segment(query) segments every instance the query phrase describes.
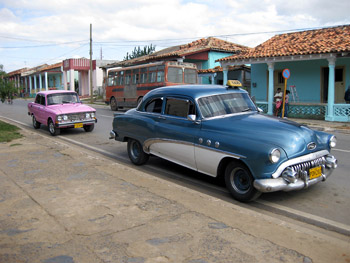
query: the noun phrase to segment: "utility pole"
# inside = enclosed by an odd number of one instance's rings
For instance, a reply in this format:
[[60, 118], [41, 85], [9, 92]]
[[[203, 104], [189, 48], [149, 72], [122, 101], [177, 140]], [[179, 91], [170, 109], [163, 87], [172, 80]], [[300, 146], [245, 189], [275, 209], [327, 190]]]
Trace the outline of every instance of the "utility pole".
[[92, 74], [93, 70], [92, 63], [92, 24], [90, 24], [90, 102], [93, 103], [93, 84], [92, 82], [93, 78]]

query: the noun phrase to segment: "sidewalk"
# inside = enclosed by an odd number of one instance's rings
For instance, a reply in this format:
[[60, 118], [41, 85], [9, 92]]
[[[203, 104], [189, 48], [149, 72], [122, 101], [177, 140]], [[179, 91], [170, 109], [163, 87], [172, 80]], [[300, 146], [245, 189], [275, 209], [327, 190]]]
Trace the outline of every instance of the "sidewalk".
[[321, 120], [304, 119], [294, 118], [292, 118], [288, 119], [299, 123], [304, 124], [314, 129], [323, 131], [331, 133], [334, 132], [339, 132], [343, 133], [350, 134], [350, 122], [333, 122]]
[[134, 263], [173, 262], [199, 263], [222, 262], [350, 262], [350, 238], [333, 233], [329, 234], [302, 223], [295, 223], [255, 212], [232, 200], [227, 202], [137, 170], [132, 166], [123, 165], [98, 154], [79, 147], [61, 142], [55, 138], [38, 134], [30, 130], [22, 129], [23, 138], [9, 143], [0, 143], [0, 262], [77, 263], [123, 262]]

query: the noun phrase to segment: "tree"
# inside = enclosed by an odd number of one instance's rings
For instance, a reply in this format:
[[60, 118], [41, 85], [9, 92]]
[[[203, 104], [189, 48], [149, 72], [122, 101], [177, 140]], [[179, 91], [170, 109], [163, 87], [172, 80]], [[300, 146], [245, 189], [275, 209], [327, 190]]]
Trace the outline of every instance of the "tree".
[[0, 97], [2, 104], [6, 99], [7, 98], [13, 98], [13, 95], [16, 91], [16, 89], [13, 82], [8, 80], [6, 72], [3, 71], [3, 65], [0, 64]]
[[148, 46], [144, 46], [143, 50], [139, 45], [136, 49], [136, 46], [130, 55], [127, 51], [126, 57], [125, 55], [124, 60], [124, 61], [127, 60], [139, 57], [146, 55], [151, 54], [155, 51], [156, 46], [153, 46], [152, 44]]

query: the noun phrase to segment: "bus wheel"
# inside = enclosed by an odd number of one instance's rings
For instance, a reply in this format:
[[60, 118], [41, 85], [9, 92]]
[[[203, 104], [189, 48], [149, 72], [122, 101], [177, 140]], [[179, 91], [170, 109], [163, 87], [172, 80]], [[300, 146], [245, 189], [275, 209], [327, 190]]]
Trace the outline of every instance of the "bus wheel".
[[110, 107], [112, 111], [116, 111], [118, 108], [117, 102], [115, 98], [113, 96], [110, 101]]

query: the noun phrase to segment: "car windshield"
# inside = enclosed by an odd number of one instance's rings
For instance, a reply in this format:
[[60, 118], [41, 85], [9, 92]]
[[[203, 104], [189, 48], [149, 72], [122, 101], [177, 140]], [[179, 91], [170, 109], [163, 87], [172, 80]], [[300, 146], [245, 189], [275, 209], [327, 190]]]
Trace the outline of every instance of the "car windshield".
[[55, 94], [51, 94], [47, 96], [48, 104], [48, 105], [61, 104], [77, 103], [80, 102], [78, 95], [75, 93], [59, 93]]
[[207, 118], [225, 115], [244, 112], [251, 111], [257, 111], [256, 107], [249, 97], [247, 93], [230, 93], [226, 94], [222, 94], [209, 96], [198, 99], [199, 108], [203, 117]]

